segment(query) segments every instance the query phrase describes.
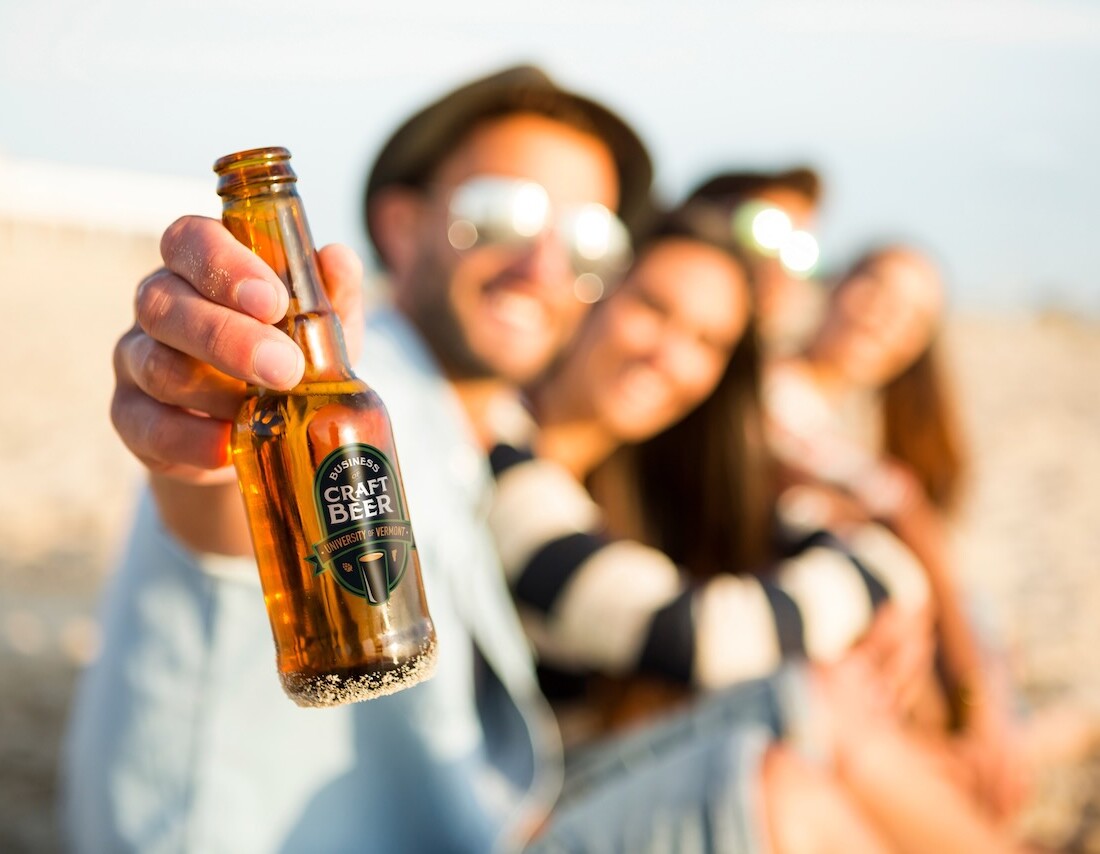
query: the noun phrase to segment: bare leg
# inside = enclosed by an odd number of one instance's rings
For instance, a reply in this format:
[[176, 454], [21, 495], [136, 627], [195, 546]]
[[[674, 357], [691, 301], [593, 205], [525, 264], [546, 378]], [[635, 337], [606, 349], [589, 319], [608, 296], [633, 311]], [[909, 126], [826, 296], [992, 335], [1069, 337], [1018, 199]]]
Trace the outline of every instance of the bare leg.
[[881, 839], [879, 833], [861, 813], [850, 797], [832, 777], [802, 760], [788, 748], [778, 746], [770, 749], [764, 759], [762, 791], [768, 831], [773, 849], [778, 854], [825, 854], [829, 852], [843, 852], [847, 854], [876, 854], [895, 850]]

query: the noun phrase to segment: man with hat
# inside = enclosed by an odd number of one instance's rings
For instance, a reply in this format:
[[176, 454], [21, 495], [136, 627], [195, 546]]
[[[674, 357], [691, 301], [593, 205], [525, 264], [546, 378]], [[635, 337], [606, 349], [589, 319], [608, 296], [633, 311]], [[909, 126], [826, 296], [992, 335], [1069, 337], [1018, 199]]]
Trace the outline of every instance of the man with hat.
[[[347, 249], [328, 246], [318, 254], [326, 283], [362, 377], [380, 392], [391, 414], [439, 646], [437, 674], [426, 683], [366, 703], [323, 710], [300, 710], [282, 695], [273, 665], [270, 632], [235, 480], [226, 455], [229, 425], [249, 383], [290, 389], [303, 373], [302, 352], [271, 325], [286, 312], [286, 291], [272, 271], [213, 220], [187, 216], [166, 229], [161, 246], [165, 265], [138, 285], [135, 326], [118, 341], [112, 417], [121, 438], [149, 470], [149, 484], [126, 553], [106, 596], [103, 652], [82, 683], [66, 750], [64, 816], [73, 850], [479, 852], [519, 847], [545, 818], [561, 788], [561, 747], [483, 519], [491, 479], [482, 446], [496, 401], [543, 370], [569, 339], [580, 319], [629, 259], [628, 225], [645, 217], [651, 163], [636, 133], [606, 108], [561, 88], [535, 68], [517, 67], [468, 84], [409, 118], [383, 147], [368, 181], [364, 202], [365, 223], [393, 286], [393, 306], [374, 309], [362, 324], [359, 303], [361, 268]], [[682, 802], [687, 791], [731, 821], [738, 807], [707, 791], [702, 776], [672, 794]], [[698, 744], [684, 762], [714, 764], [719, 753]], [[593, 807], [612, 811], [633, 796], [625, 790]], [[606, 814], [579, 818], [578, 828], [617, 821]], [[676, 760], [652, 771], [671, 774]]]

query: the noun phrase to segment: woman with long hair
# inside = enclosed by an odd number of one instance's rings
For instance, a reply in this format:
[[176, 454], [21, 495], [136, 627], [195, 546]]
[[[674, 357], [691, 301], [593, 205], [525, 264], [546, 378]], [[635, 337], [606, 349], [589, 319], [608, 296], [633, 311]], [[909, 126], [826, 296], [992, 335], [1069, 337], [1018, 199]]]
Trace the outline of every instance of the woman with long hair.
[[843, 487], [866, 501], [876, 502], [872, 487], [884, 484], [891, 475], [908, 474], [937, 509], [947, 515], [958, 506], [966, 464], [965, 453], [955, 402], [943, 366], [939, 340], [945, 290], [940, 272], [923, 253], [902, 245], [888, 245], [866, 252], [836, 284], [820, 329], [802, 355], [770, 366], [766, 390], [773, 440], [783, 462], [792, 469]]
[[707, 227], [709, 211], [682, 209], [643, 243], [634, 267], [618, 290], [591, 314], [573, 347], [530, 395], [538, 432], [503, 427], [511, 438], [492, 452], [499, 490], [490, 515], [505, 569], [541, 662], [580, 680], [623, 689], [598, 695], [605, 724], [636, 716], [639, 686], [646, 711], [653, 712], [653, 684], [663, 685], [658, 706], [672, 694], [681, 705], [777, 669], [786, 660], [805, 658], [828, 665], [822, 678], [832, 722], [798, 720], [784, 733], [801, 742], [814, 727], [829, 731], [825, 738], [808, 740], [834, 758], [836, 771], [874, 822], [903, 850], [940, 850], [948, 840], [963, 850], [1004, 850], [1006, 844], [976, 809], [894, 723], [874, 662], [861, 652], [862, 640], [878, 632], [877, 610], [907, 621], [906, 644], [877, 644], [896, 657], [891, 669], [919, 672], [929, 666], [919, 641], [927, 593], [921, 570], [893, 538], [871, 525], [855, 531], [846, 545], [822, 530], [784, 536], [773, 525], [774, 494], [759, 415], [754, 335], [750, 332], [746, 268], [718, 232]]
[[795, 518], [836, 526], [873, 519], [889, 527], [921, 561], [930, 584], [937, 637], [938, 697], [927, 692], [922, 706], [925, 723], [953, 732], [973, 787], [996, 816], [1009, 817], [1023, 797], [1024, 771], [1005, 681], [984, 650], [966, 612], [948, 549], [948, 523], [959, 505], [967, 463], [955, 405], [942, 365], [939, 338], [945, 299], [943, 277], [927, 255], [905, 245], [885, 245], [864, 253], [833, 290], [821, 328], [802, 355], [770, 365], [765, 386], [770, 443], [783, 464], [783, 479], [789, 488], [780, 504]]
[[[904, 611], [919, 614], [926, 598], [922, 572], [884, 532], [856, 539], [856, 554], [822, 530], [801, 532], [797, 542], [780, 543], [773, 528], [774, 487], [762, 433], [757, 386], [758, 350], [750, 319], [747, 273], [730, 246], [710, 234], [706, 211], [690, 209], [669, 217], [644, 246], [633, 270], [619, 290], [594, 310], [571, 349], [529, 396], [538, 430], [534, 451], [500, 447], [491, 455], [500, 479], [493, 521], [503, 562], [533, 636], [544, 641], [543, 660], [582, 671], [588, 657], [605, 675], [645, 673], [690, 687], [711, 689], [773, 672], [790, 655], [834, 662], [869, 630], [876, 608], [890, 598]], [[621, 581], [614, 598], [579, 592], [605, 589]]]

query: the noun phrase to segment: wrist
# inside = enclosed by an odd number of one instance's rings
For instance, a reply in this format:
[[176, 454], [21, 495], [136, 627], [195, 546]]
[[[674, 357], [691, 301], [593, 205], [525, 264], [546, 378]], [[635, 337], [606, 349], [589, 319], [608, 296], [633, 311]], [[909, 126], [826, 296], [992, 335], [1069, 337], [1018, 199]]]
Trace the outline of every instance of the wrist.
[[236, 482], [226, 482], [202, 484], [190, 483], [155, 473], [150, 476], [150, 487], [164, 528], [185, 547], [194, 553], [233, 556], [251, 556], [253, 552], [242, 500]]

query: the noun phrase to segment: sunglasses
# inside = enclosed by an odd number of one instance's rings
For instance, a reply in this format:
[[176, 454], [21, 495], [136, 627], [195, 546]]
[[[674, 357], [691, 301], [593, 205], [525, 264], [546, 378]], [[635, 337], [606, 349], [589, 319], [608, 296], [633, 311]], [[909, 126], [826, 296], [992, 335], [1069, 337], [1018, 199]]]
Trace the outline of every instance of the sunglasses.
[[820, 257], [820, 249], [817, 239], [808, 231], [795, 229], [790, 216], [780, 208], [764, 203], [750, 202], [736, 207], [731, 218], [732, 235], [743, 245], [766, 257], [777, 258], [789, 273], [800, 278], [809, 276], [816, 268]]
[[632, 257], [630, 235], [622, 221], [606, 207], [597, 203], [563, 206], [553, 205], [546, 189], [540, 184], [527, 180], [496, 176], [479, 176], [466, 181], [453, 190], [449, 199], [448, 240], [453, 248], [461, 252], [489, 246], [522, 252], [530, 250], [545, 234], [555, 233], [566, 249], [575, 278], [573, 288], [576, 297], [584, 303], [595, 303], [608, 294], [629, 267]]

